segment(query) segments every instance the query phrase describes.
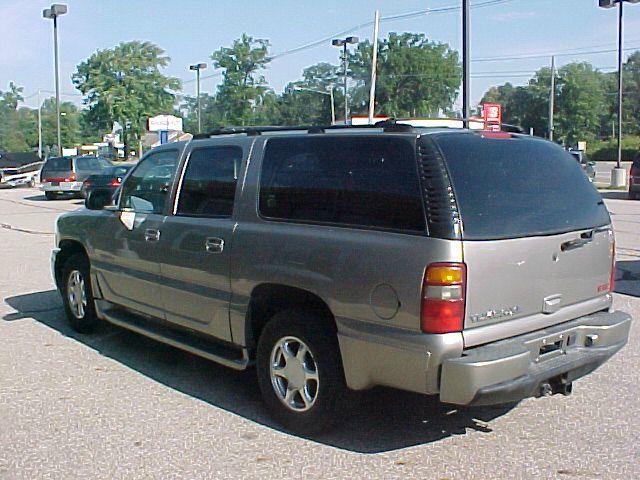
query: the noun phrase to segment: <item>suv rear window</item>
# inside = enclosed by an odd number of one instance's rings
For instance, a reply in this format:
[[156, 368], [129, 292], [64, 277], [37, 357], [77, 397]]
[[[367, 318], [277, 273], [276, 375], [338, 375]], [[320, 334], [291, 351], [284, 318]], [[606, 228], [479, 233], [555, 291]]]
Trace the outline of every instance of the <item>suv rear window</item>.
[[415, 146], [409, 141], [397, 138], [355, 137], [305, 137], [296, 138], [275, 138], [268, 141], [263, 162], [260, 186], [259, 210], [262, 216], [278, 219], [411, 231], [425, 231], [425, 223], [415, 157]]
[[43, 168], [44, 171], [72, 171], [71, 164], [71, 158], [57, 157], [52, 157], [47, 160], [44, 165]]
[[502, 239], [555, 234], [607, 225], [611, 220], [599, 193], [590, 183], [573, 157], [560, 147], [548, 142], [522, 137], [503, 139], [484, 138], [478, 134], [442, 134], [436, 136], [436, 141], [444, 155], [460, 212], [463, 225], [463, 238], [469, 240]]

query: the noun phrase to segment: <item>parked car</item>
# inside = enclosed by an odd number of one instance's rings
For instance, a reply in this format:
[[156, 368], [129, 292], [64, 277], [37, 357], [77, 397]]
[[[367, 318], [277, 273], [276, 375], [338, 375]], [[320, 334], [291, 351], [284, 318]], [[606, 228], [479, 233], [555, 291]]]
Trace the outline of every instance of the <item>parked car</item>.
[[91, 175], [86, 179], [84, 181], [81, 190], [82, 196], [86, 198], [89, 192], [96, 191], [103, 191], [112, 196], [121, 185], [124, 178], [133, 165], [120, 165], [105, 168], [101, 173]]
[[632, 165], [630, 169], [629, 180], [629, 187], [628, 198], [632, 200], [637, 200], [640, 194], [640, 151], [634, 158]]
[[43, 163], [39, 157], [33, 153], [27, 153], [23, 152], [15, 153], [0, 151], [0, 188], [8, 187], [9, 188], [21, 186], [33, 187], [36, 185], [41, 167]]
[[76, 157], [51, 157], [45, 161], [40, 175], [41, 179], [41, 188], [44, 192], [47, 199], [53, 199], [60, 195], [65, 195], [82, 196], [81, 191], [83, 181], [91, 175], [102, 172], [105, 168], [112, 167], [111, 163], [104, 159], [92, 156], [78, 156]]
[[580, 165], [582, 169], [587, 176], [589, 181], [593, 182], [595, 178], [596, 173], [595, 168], [595, 162], [589, 161], [589, 160], [585, 152], [580, 150], [569, 150], [569, 152]]
[[51, 267], [71, 326], [80, 332], [91, 332], [104, 320], [241, 371], [255, 364], [262, 396], [272, 415], [287, 428], [301, 433], [326, 429], [340, 418], [346, 389], [361, 390], [379, 385], [437, 396], [442, 402], [461, 405], [484, 405], [518, 401], [526, 397], [570, 393], [574, 381], [597, 368], [624, 346], [629, 334], [631, 316], [612, 309], [615, 240], [610, 216], [601, 197], [564, 149], [545, 140], [506, 132], [414, 128], [389, 122], [377, 128], [331, 127], [291, 130], [260, 128], [222, 129], [210, 135], [196, 135], [192, 141], [166, 144], [149, 152], [124, 179], [116, 205], [102, 209], [109, 199], [88, 195], [85, 208], [58, 217]]

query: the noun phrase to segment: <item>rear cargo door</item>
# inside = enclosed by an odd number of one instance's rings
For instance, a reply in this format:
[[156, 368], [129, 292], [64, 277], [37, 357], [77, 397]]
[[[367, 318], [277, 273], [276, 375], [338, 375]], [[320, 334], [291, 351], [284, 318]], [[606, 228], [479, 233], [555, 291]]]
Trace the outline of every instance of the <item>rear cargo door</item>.
[[610, 301], [609, 296], [613, 241], [609, 215], [599, 194], [591, 185], [573, 158], [561, 148], [552, 143], [527, 137], [506, 135], [496, 138], [478, 133], [463, 135], [443, 134], [436, 139], [446, 161], [462, 223], [464, 260], [467, 266], [467, 285], [464, 333], [466, 346], [471, 346], [541, 328], [606, 308]]

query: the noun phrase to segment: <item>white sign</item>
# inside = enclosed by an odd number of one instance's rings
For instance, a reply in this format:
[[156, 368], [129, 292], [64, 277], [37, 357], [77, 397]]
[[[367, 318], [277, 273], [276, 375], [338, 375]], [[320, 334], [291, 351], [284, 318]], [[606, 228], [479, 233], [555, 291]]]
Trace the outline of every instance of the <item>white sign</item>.
[[159, 115], [154, 117], [149, 117], [148, 122], [148, 130], [151, 132], [155, 132], [163, 130], [176, 131], [182, 131], [183, 127], [183, 119], [172, 115]]

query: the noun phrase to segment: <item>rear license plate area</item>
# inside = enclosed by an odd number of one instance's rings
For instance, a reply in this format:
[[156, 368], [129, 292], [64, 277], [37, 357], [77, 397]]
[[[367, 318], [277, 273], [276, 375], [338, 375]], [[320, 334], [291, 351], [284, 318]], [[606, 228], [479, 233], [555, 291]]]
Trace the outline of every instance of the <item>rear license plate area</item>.
[[59, 186], [60, 184], [60, 182], [51, 182], [51, 186]]

